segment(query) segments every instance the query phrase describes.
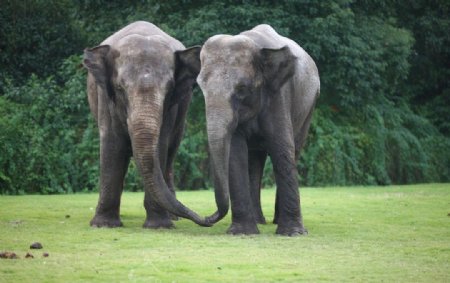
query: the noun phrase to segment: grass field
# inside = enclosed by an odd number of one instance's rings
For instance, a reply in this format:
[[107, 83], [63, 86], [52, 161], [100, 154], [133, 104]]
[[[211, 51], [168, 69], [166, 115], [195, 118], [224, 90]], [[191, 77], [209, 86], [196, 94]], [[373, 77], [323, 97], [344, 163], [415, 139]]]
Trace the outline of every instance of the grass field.
[[[97, 194], [88, 194], [45, 196], [0, 196], [0, 251], [14, 251], [20, 259], [0, 259], [0, 282], [296, 282], [300, 281], [315, 282], [325, 281], [338, 282], [450, 282], [450, 184], [431, 184], [410, 186], [331, 188], [306, 188], [301, 191], [304, 220], [309, 232], [308, 236], [290, 238], [274, 235], [276, 226], [272, 224], [260, 225], [261, 234], [253, 236], [232, 236], [224, 234], [230, 222], [229, 216], [211, 228], [204, 228], [186, 220], [177, 221], [175, 230], [148, 230], [140, 228], [145, 218], [142, 193], [124, 193], [121, 213], [124, 228], [108, 229], [95, 229], [88, 226], [97, 201]], [[215, 211], [213, 191], [195, 192], [179, 192], [178, 197], [187, 205], [201, 214], [206, 216]], [[268, 220], [272, 219], [275, 190], [266, 188], [262, 195], [264, 211]], [[37, 241], [45, 247], [41, 250], [29, 250], [30, 244]], [[25, 258], [26, 252], [31, 252], [35, 258]], [[49, 253], [48, 257], [41, 256], [45, 252]]]

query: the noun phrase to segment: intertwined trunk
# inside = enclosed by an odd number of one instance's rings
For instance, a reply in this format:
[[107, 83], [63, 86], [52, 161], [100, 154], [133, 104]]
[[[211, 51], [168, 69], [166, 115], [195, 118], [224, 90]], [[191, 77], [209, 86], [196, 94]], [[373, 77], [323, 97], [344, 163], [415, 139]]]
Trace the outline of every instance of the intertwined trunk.
[[209, 222], [214, 223], [220, 220], [228, 213], [230, 197], [229, 196], [229, 168], [231, 133], [233, 130], [233, 114], [231, 109], [221, 109], [224, 111], [210, 110], [214, 107], [209, 108], [207, 102], [207, 129], [209, 146], [212, 164], [214, 172], [214, 177], [215, 197], [218, 210], [214, 214], [207, 218]]
[[211, 226], [204, 219], [177, 200], [173, 193], [171, 193], [164, 179], [160, 165], [158, 143], [162, 121], [162, 107], [153, 107], [153, 109], [146, 109], [143, 111], [134, 110], [129, 117], [129, 125], [134, 157], [139, 171], [142, 177], [145, 191], [162, 207], [166, 209], [170, 212], [178, 216], [189, 219], [202, 226]]

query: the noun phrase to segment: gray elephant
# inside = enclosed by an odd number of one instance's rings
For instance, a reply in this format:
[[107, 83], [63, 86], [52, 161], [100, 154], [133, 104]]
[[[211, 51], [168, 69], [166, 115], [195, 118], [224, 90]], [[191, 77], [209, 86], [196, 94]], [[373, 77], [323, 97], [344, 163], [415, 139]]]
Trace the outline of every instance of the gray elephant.
[[262, 174], [267, 155], [272, 159], [277, 187], [275, 221], [278, 225], [276, 233], [284, 235], [299, 235], [307, 232], [303, 224], [298, 187], [296, 161], [307, 136], [314, 107], [320, 91], [320, 82], [317, 68], [311, 57], [295, 42], [276, 33], [274, 29], [268, 25], [261, 25], [235, 36], [227, 35], [215, 35], [206, 41], [200, 54], [201, 68], [197, 81], [204, 94], [206, 107], [208, 141], [214, 175], [215, 196], [218, 210], [206, 220], [214, 224], [227, 214], [231, 198], [232, 223], [227, 232], [233, 234], [250, 234], [259, 233], [256, 222], [265, 223], [260, 204], [260, 190]]
[[184, 130], [185, 115], [192, 96], [192, 89], [200, 67], [199, 57], [200, 47], [186, 48], [177, 40], [169, 36], [153, 24], [141, 21], [130, 24], [104, 40], [101, 45], [84, 51], [83, 65], [88, 69], [87, 89], [90, 108], [98, 124], [100, 137], [100, 195], [95, 215], [89, 224], [99, 227], [112, 227], [123, 226], [120, 217], [120, 204], [124, 180], [131, 156], [135, 159], [139, 173], [142, 177], [145, 193], [144, 205], [147, 215], [144, 228], [168, 228], [173, 226], [170, 213], [189, 219], [202, 226], [211, 226], [205, 220], [177, 200], [173, 188], [172, 164]]

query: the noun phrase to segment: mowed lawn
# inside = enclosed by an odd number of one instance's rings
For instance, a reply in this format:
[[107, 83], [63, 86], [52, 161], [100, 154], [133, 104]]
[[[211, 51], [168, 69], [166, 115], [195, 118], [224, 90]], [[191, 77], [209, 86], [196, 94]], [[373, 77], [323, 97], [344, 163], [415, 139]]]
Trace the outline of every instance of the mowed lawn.
[[[261, 234], [252, 236], [233, 236], [224, 234], [230, 222], [230, 215], [211, 228], [204, 228], [186, 220], [176, 221], [176, 229], [166, 230], [148, 230], [141, 228], [145, 217], [143, 206], [143, 193], [123, 193], [121, 214], [125, 227], [113, 229], [97, 229], [89, 227], [88, 223], [93, 215], [98, 194], [86, 194], [43, 196], [0, 196], [0, 252], [8, 251], [17, 253], [19, 259], [0, 259], [0, 282], [297, 282], [301, 281], [312, 282], [450, 282], [450, 184], [429, 184], [408, 186], [302, 188], [301, 193], [304, 221], [310, 235], [299, 237], [283, 237], [275, 235], [276, 226], [272, 224], [260, 225]], [[203, 215], [208, 215], [215, 211], [214, 195], [212, 191], [180, 192], [176, 196], [191, 208]], [[275, 189], [264, 189], [261, 195], [267, 220], [272, 220], [275, 195]], [[43, 250], [29, 250], [30, 244], [37, 241], [43, 244]], [[34, 258], [24, 258], [27, 252], [33, 254]], [[49, 257], [41, 256], [45, 251]]]

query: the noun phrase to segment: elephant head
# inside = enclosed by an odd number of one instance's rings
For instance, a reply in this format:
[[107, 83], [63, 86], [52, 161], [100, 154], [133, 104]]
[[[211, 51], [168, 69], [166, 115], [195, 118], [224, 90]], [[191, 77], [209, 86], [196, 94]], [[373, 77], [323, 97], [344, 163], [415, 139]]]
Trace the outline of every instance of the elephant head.
[[[210, 226], [201, 217], [178, 201], [165, 182], [160, 165], [159, 140], [164, 116], [172, 106], [185, 99], [187, 94], [191, 94], [191, 90], [200, 67], [199, 57], [200, 47], [185, 49], [179, 42], [175, 44], [162, 35], [142, 35], [137, 32], [129, 35], [122, 36], [118, 39], [104, 41], [102, 45], [84, 51], [84, 58], [83, 62], [93, 78], [99, 91], [104, 94], [105, 105], [97, 106], [107, 108], [108, 115], [103, 117], [98, 113], [100, 136], [106, 131], [105, 124], [109, 125], [128, 135], [138, 170], [142, 177], [145, 191], [162, 207], [175, 215], [189, 219], [202, 226]], [[95, 115], [97, 109], [92, 109]]]
[[250, 130], [253, 121], [272, 97], [278, 93], [281, 86], [295, 73], [295, 57], [287, 46], [276, 49], [262, 48], [253, 41], [242, 35], [233, 36], [225, 35], [217, 35], [207, 40], [203, 47], [200, 55], [201, 61], [201, 69], [197, 81], [204, 94], [206, 107], [208, 140], [214, 174], [215, 195], [218, 211], [207, 219], [212, 223], [217, 222], [227, 214], [229, 207], [229, 172], [230, 144], [233, 133], [239, 130], [239, 125], [249, 125]]

